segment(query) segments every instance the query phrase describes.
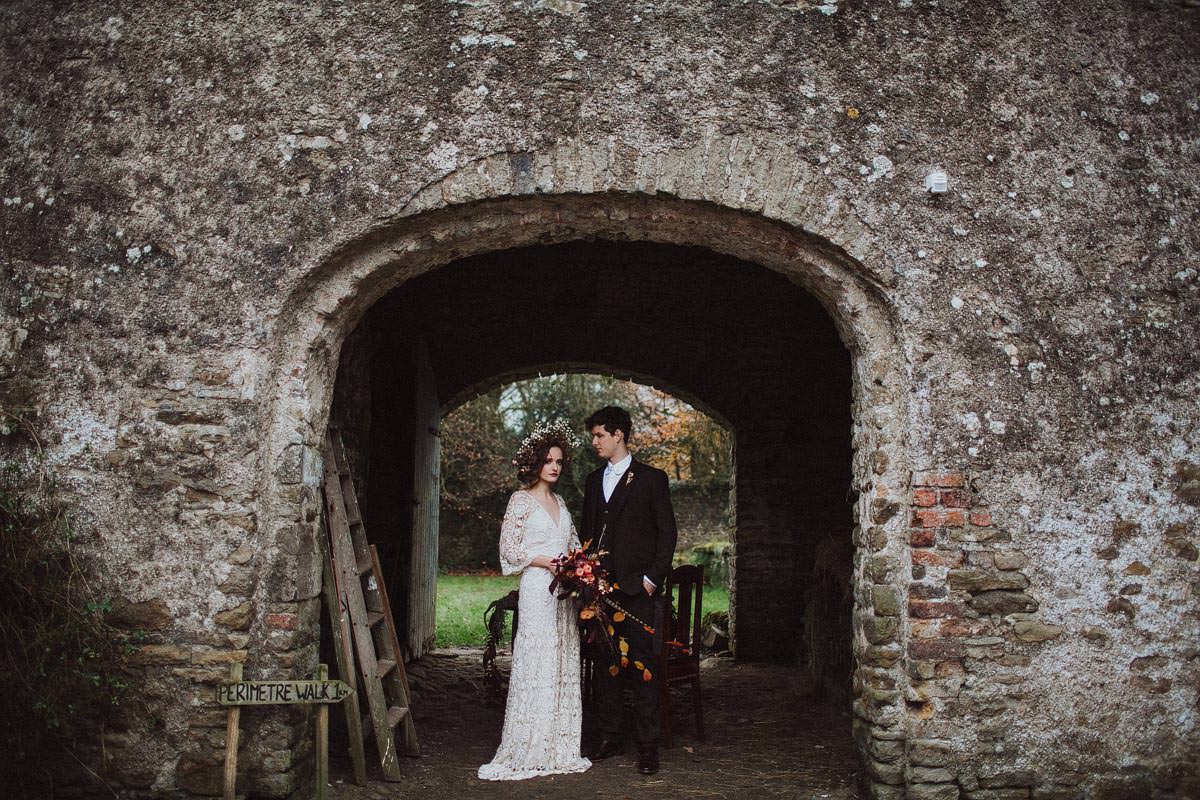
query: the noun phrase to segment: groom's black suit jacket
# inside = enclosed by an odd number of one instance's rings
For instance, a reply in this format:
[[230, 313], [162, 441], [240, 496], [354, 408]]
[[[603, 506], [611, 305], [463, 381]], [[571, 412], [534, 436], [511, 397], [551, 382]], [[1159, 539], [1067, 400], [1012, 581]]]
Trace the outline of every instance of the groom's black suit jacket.
[[608, 550], [601, 562], [619, 584], [619, 591], [632, 596], [644, 594], [642, 579], [644, 575], [661, 588], [671, 567], [677, 539], [677, 528], [669, 493], [669, 481], [665, 472], [640, 462], [635, 459], [620, 480], [608, 502], [604, 500], [603, 485], [604, 466], [592, 473], [586, 479], [581, 537], [585, 542], [590, 540], [592, 549]]

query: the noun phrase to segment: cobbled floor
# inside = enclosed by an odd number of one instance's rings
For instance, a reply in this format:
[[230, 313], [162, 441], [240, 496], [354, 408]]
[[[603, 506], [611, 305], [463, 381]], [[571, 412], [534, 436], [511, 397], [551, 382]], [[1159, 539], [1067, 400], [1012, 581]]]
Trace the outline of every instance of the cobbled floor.
[[[481, 649], [438, 650], [409, 667], [414, 696], [415, 721], [422, 750], [420, 758], [403, 758], [401, 782], [382, 781], [372, 740], [367, 742], [368, 780], [365, 786], [354, 786], [344, 740], [332, 742], [331, 797], [341, 800], [374, 800], [378, 798], [493, 798], [586, 797], [623, 798], [795, 798], [799, 800], [850, 800], [858, 797], [859, 768], [851, 736], [849, 709], [834, 708], [811, 691], [799, 669], [772, 665], [736, 663], [726, 658], [707, 658], [701, 683], [708, 741], [696, 740], [689, 689], [673, 691], [676, 746], [661, 752], [662, 770], [652, 777], [638, 774], [632, 747], [626, 755], [597, 763], [585, 773], [500, 783], [477, 780], [476, 768], [490, 759], [499, 741], [503, 717], [503, 700], [493, 696], [482, 681]], [[506, 676], [509, 664], [504, 653], [499, 662]]]

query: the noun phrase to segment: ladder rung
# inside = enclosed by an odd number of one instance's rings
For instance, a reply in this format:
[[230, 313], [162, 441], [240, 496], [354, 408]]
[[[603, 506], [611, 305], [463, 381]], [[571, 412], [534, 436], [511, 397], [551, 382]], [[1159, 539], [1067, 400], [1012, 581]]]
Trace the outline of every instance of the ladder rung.
[[367, 623], [370, 628], [377, 624], [385, 618], [384, 613], [369, 611], [367, 614]]
[[358, 575], [362, 576], [373, 570], [373, 564], [368, 555], [368, 557], [364, 560], [358, 560], [356, 564]]
[[396, 661], [385, 659], [381, 659], [377, 661], [376, 673], [377, 677], [382, 678], [386, 676], [390, 671], [396, 667]]
[[347, 524], [351, 526], [356, 525], [361, 525], [362, 523], [361, 518], [347, 518]]
[[387, 723], [389, 728], [395, 728], [409, 713], [409, 708], [397, 706], [388, 707], [387, 716]]

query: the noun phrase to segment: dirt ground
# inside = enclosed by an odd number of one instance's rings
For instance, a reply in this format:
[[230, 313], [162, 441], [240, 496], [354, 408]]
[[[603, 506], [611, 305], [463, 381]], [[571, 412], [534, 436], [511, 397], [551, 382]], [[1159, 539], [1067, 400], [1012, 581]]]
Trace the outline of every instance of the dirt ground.
[[[490, 759], [499, 741], [503, 717], [503, 700], [493, 697], [483, 684], [480, 649], [439, 650], [410, 667], [416, 724], [423, 755], [402, 760], [403, 779], [395, 784], [382, 781], [373, 742], [367, 741], [368, 784], [355, 787], [343, 742], [332, 741], [331, 797], [343, 800], [410, 797], [451, 798], [537, 798], [555, 795], [616, 798], [712, 798], [775, 797], [802, 800], [849, 800], [860, 797], [857, 788], [859, 769], [852, 741], [849, 710], [834, 709], [812, 694], [797, 668], [757, 664], [738, 664], [727, 658], [706, 658], [702, 683], [707, 742], [697, 741], [691, 710], [690, 688], [673, 691], [676, 747], [661, 751], [662, 770], [652, 777], [638, 774], [632, 746], [626, 755], [598, 763], [585, 773], [500, 783], [477, 780], [476, 768]], [[507, 658], [501, 657], [502, 671], [507, 674]]]

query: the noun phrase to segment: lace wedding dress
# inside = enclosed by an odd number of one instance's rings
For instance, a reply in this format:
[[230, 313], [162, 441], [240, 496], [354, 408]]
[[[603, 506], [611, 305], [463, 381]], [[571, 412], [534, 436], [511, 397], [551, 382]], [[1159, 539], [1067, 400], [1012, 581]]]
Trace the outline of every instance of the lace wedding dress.
[[560, 600], [548, 590], [553, 575], [547, 570], [529, 566], [533, 556], [544, 555], [553, 558], [580, 544], [563, 499], [555, 495], [560, 516], [557, 523], [540, 503], [526, 491], [516, 491], [510, 499], [502, 525], [499, 549], [503, 574], [521, 574], [519, 594], [519, 625], [514, 645], [508, 696], [501, 742], [492, 761], [478, 768], [478, 777], [489, 780], [517, 780], [551, 774], [581, 772], [592, 766], [590, 761], [580, 756], [581, 708], [579, 637], [573, 604]]

